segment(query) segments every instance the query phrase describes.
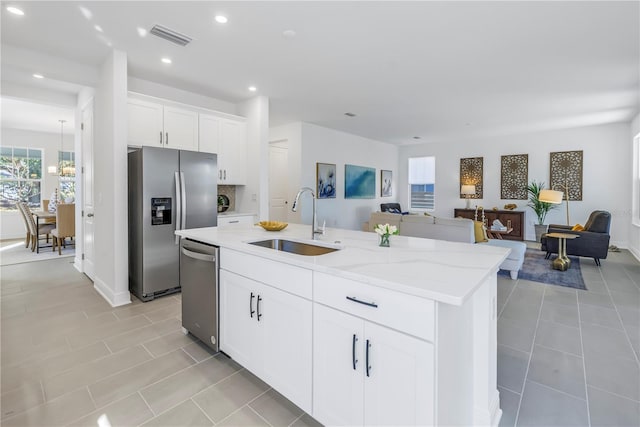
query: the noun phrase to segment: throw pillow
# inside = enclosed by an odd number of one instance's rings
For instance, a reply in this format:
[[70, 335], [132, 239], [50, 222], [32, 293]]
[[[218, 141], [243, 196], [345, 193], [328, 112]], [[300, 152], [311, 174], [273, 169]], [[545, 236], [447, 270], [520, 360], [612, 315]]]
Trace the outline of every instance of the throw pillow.
[[584, 231], [584, 227], [580, 224], [575, 224], [577, 225], [573, 226], [571, 230], [574, 231]]
[[475, 241], [476, 243], [483, 242], [487, 242], [488, 240], [486, 233], [486, 231], [482, 222], [480, 221], [474, 221], [474, 229]]

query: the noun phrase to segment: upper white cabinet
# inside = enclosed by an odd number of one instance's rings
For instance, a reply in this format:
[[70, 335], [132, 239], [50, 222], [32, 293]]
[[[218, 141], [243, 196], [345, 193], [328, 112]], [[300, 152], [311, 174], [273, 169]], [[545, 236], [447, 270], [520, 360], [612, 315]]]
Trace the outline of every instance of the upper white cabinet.
[[244, 185], [246, 182], [246, 163], [247, 153], [246, 130], [246, 122], [235, 120], [208, 114], [200, 114], [199, 141], [199, 150], [205, 152], [209, 152], [218, 154], [218, 184], [233, 185]]
[[128, 145], [142, 145], [198, 151], [198, 114], [194, 111], [135, 98], [128, 98]]

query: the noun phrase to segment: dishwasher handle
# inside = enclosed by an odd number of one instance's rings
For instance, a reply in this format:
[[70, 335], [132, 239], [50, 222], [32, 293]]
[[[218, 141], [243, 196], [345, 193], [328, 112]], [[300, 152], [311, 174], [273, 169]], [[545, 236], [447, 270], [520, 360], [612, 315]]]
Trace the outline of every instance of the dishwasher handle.
[[191, 251], [183, 247], [181, 250], [184, 255], [197, 260], [209, 262], [213, 262], [212, 263], [216, 261], [216, 259], [215, 255], [211, 255], [199, 253], [197, 252]]

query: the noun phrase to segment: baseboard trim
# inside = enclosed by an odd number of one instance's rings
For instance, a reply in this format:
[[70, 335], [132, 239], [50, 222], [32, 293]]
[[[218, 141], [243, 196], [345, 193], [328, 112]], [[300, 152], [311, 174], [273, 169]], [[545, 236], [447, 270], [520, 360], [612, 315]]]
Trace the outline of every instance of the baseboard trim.
[[474, 408], [474, 425], [479, 426], [489, 426], [496, 427], [499, 425], [503, 412], [500, 407], [499, 391], [495, 390], [492, 398], [488, 408]]
[[130, 292], [123, 292], [115, 293], [107, 286], [105, 282], [98, 277], [96, 277], [94, 283], [94, 288], [112, 307], [116, 307], [129, 304], [131, 303]]

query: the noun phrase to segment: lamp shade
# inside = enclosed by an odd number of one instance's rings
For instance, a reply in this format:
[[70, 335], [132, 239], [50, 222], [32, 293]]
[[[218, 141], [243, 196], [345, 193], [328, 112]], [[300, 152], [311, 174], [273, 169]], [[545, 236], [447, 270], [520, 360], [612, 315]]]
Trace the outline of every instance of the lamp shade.
[[550, 190], [548, 189], [544, 189], [539, 192], [538, 200], [542, 202], [554, 204], [558, 204], [562, 203], [563, 197], [563, 191]]
[[461, 188], [461, 194], [466, 195], [473, 195], [477, 192], [476, 191], [475, 185], [462, 185]]
[[48, 166], [47, 169], [48, 173], [51, 174], [57, 174], [57, 167], [55, 166]]

